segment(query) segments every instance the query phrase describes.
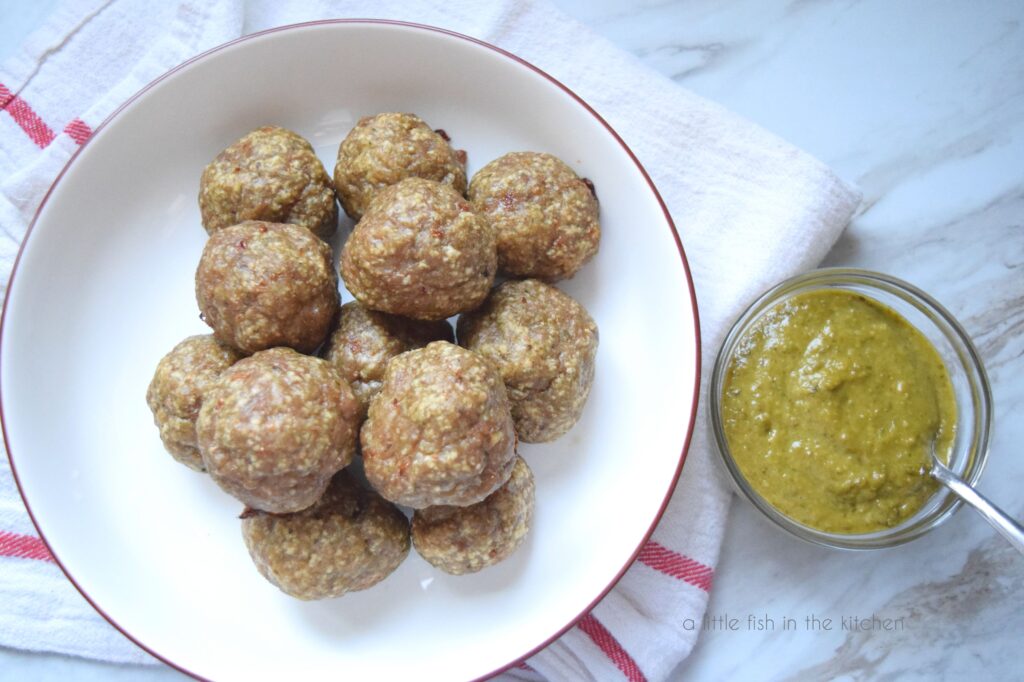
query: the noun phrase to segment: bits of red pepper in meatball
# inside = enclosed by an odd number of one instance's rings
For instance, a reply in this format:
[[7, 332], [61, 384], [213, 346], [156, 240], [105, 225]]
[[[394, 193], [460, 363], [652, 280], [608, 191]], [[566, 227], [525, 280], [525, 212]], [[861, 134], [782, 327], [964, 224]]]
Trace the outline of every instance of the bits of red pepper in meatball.
[[571, 277], [597, 253], [600, 239], [599, 206], [592, 182], [581, 178], [566, 164], [550, 154], [530, 152], [513, 152], [488, 163], [471, 180], [467, 196], [476, 210], [493, 228], [496, 234], [499, 269], [512, 275], [554, 281]]
[[414, 513], [412, 521], [412, 542], [418, 553], [433, 566], [454, 575], [476, 572], [505, 560], [523, 543], [532, 524], [535, 494], [533, 474], [522, 457], [517, 457], [509, 480], [483, 501], [466, 507], [442, 506], [427, 507]]
[[418, 508], [441, 504], [464, 506], [481, 501], [508, 480], [514, 462], [516, 441], [504, 385], [496, 368], [486, 359], [451, 343], [439, 341], [395, 357], [387, 366], [381, 391], [372, 402], [360, 435], [365, 474], [372, 486], [386, 498], [398, 504]]
[[204, 400], [196, 425], [199, 449], [208, 472], [218, 485], [250, 507], [264, 511], [282, 513], [298, 511], [314, 504], [324, 492], [332, 476], [351, 462], [356, 446], [359, 406], [350, 388], [334, 367], [324, 360], [300, 354], [288, 348], [276, 348], [257, 353], [236, 363], [222, 373]]
[[565, 434], [580, 418], [593, 381], [598, 339], [598, 328], [583, 306], [562, 291], [537, 280], [507, 281], [495, 289], [480, 309], [460, 317], [458, 324], [458, 338], [461, 345], [491, 359], [499, 368], [507, 389], [518, 436], [524, 442], [549, 442]]
[[445, 131], [434, 131], [416, 115], [404, 113], [383, 113], [362, 118], [340, 145], [334, 172], [335, 189], [346, 213], [355, 220], [360, 219], [377, 191], [409, 177], [419, 177], [449, 185], [460, 195], [466, 192], [465, 152], [452, 149]]
[[497, 266], [494, 235], [490, 227], [474, 213], [469, 203], [449, 186], [418, 178], [411, 178], [379, 191], [343, 247], [340, 271], [347, 288], [363, 305], [371, 309], [418, 319], [439, 320], [476, 307], [483, 301], [492, 286]]
[[295, 224], [305, 227], [324, 240], [336, 230], [338, 213], [332, 181], [309, 142], [294, 132], [277, 126], [265, 126], [249, 133], [225, 149], [205, 168], [201, 178], [199, 198], [202, 223], [209, 234], [248, 220]]
[[363, 487], [345, 470], [336, 475], [322, 497], [309, 509], [289, 514], [273, 514], [252, 510], [243, 513], [242, 528], [244, 541], [258, 570], [265, 578], [284, 592], [299, 599], [312, 600], [336, 597], [373, 586], [395, 571], [408, 554], [410, 546], [409, 522], [403, 513], [376, 493]]
[[196, 274], [196, 298], [203, 317], [218, 339], [247, 354], [283, 345], [308, 354], [319, 347], [328, 334], [339, 304], [339, 293], [331, 248], [308, 230], [294, 225], [250, 221], [215, 232], [207, 241]]
[[195, 424], [203, 399], [222, 372], [243, 357], [236, 350], [218, 341], [211, 335], [190, 336], [179, 343], [161, 359], [147, 390], [146, 398], [166, 449], [176, 460], [196, 471], [206, 471], [197, 444]]
[[344, 304], [340, 309], [337, 327], [332, 333], [323, 352], [323, 357], [333, 364], [350, 385], [359, 401], [364, 417], [372, 399], [380, 390], [386, 366], [390, 359], [404, 352], [425, 346], [435, 340], [455, 341], [451, 325], [446, 320], [432, 321], [419, 321], [369, 310], [356, 301]]

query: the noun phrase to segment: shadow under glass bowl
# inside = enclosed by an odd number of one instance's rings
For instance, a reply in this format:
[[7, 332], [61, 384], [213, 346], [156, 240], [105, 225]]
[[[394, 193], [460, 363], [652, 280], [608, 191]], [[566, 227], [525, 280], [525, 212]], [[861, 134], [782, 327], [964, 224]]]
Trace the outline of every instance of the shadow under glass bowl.
[[895, 526], [874, 532], [858, 534], [831, 533], [799, 523], [776, 509], [750, 485], [732, 456], [724, 430], [722, 412], [722, 390], [724, 378], [737, 344], [760, 317], [777, 304], [795, 295], [824, 290], [845, 290], [865, 296], [894, 310], [921, 332], [936, 349], [947, 368], [955, 396], [957, 412], [956, 438], [950, 456], [950, 468], [970, 485], [977, 484], [987, 458], [992, 416], [992, 397], [986, 373], [977, 351], [963, 328], [949, 312], [927, 294], [910, 284], [881, 273], [849, 268], [824, 268], [800, 275], [780, 283], [763, 294], [744, 311], [730, 329], [718, 353], [709, 386], [709, 412], [721, 463], [728, 472], [736, 489], [773, 523], [805, 541], [834, 548], [863, 550], [891, 547], [913, 540], [943, 523], [962, 505], [961, 501], [941, 485], [917, 513]]

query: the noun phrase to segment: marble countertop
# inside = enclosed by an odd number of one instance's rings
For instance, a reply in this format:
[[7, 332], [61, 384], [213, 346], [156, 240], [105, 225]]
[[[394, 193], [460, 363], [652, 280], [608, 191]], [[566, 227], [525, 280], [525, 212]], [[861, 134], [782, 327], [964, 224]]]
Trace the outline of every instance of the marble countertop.
[[[942, 301], [975, 339], [989, 373], [996, 405], [989, 463], [978, 488], [1019, 519], [1024, 515], [1024, 460], [1018, 455], [1024, 434], [1024, 384], [1024, 7], [1018, 0], [971, 2], [844, 0], [817, 3], [804, 0], [661, 0], [555, 0], [561, 8], [684, 87], [719, 102], [820, 158], [864, 191], [864, 205], [824, 263], [878, 269], [914, 283]], [[733, 508], [701, 639], [672, 678], [690, 680], [1012, 679], [1024, 676], [1019, 649], [1024, 620], [1024, 562], [976, 515], [965, 509], [936, 531], [903, 547], [872, 553], [845, 553], [807, 545], [771, 527], [747, 503], [737, 500]], [[113, 666], [64, 657], [0, 650], [0, 680], [180, 679], [173, 669]], [[12, 4], [3, 0], [0, 59], [51, 9], [53, 2]], [[852, 618], [862, 619], [862, 629], [848, 630]]]

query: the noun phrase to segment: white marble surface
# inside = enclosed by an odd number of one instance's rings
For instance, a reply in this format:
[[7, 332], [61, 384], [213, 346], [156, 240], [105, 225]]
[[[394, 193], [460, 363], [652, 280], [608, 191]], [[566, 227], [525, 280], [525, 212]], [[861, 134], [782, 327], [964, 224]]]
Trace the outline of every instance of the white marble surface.
[[[1024, 3], [1015, 0], [974, 2], [863, 0], [812, 2], [805, 0], [672, 0], [659, 2], [556, 0], [563, 9], [685, 87], [724, 104], [819, 157], [865, 191], [864, 207], [828, 258], [827, 264], [862, 266], [890, 273], [919, 285], [944, 303], [972, 334], [988, 367], [996, 405], [991, 457], [980, 488], [1017, 517], [1024, 517], [1024, 459], [1019, 457], [1024, 421], [1013, 418], [1024, 411]], [[839, 553], [802, 544], [767, 525], [746, 502], [735, 503], [708, 614], [738, 619], [735, 632], [713, 627], [674, 676], [686, 680], [837, 679], [1024, 679], [1019, 647], [1024, 627], [1024, 558], [1012, 554], [981, 520], [965, 510], [933, 533], [904, 547], [870, 554]], [[181, 676], [171, 669], [111, 666], [62, 657], [0, 650], [0, 680], [170, 679]], [[0, 2], [0, 59], [13, 48], [51, 4]], [[903, 618], [903, 631], [843, 632], [842, 617]], [[748, 629], [750, 615], [772, 618], [774, 631]], [[795, 629], [782, 631], [782, 618], [794, 618]]]

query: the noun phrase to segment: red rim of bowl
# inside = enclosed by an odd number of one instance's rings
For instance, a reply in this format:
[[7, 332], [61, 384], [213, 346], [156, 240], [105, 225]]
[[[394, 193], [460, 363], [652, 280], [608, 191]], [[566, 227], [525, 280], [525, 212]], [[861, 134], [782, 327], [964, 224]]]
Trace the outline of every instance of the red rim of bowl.
[[[607, 121], [576, 93], [548, 73], [510, 52], [479, 39], [446, 29], [427, 25], [388, 19], [331, 19], [285, 25], [242, 36], [212, 48], [181, 63], [150, 82], [113, 111], [94, 131], [92, 136], [75, 151], [53, 182], [37, 209], [20, 247], [9, 280], [0, 322], [0, 348], [3, 344], [7, 308], [22, 255], [42, 210], [67, 170], [91, 140], [126, 108], [163, 80], [192, 64], [222, 50], [251, 39], [279, 32], [332, 24], [369, 24], [398, 26], [437, 33], [482, 46], [518, 63], [543, 77], [570, 96], [596, 119], [625, 151], [643, 177], [660, 206], [672, 233], [686, 278], [692, 305], [695, 340], [695, 381], [691, 414], [680, 456], [670, 487], [651, 524], [634, 551], [609, 584], [576, 616], [537, 646], [477, 680], [488, 679], [526, 660], [559, 638], [592, 610], [614, 587], [633, 563], [660, 521], [672, 497], [687, 456], [694, 429], [699, 397], [701, 356], [701, 340], [695, 288], [686, 256], [673, 220], [667, 207], [649, 175], [634, 153]], [[58, 566], [77, 590], [98, 613], [123, 635], [146, 652], [171, 667], [198, 680], [207, 679], [166, 658], [137, 639], [114, 620], [83, 589], [60, 560], [37, 521], [20, 483], [8, 438], [3, 410], [3, 397], [0, 391], [0, 423], [12, 474], [32, 523]]]

